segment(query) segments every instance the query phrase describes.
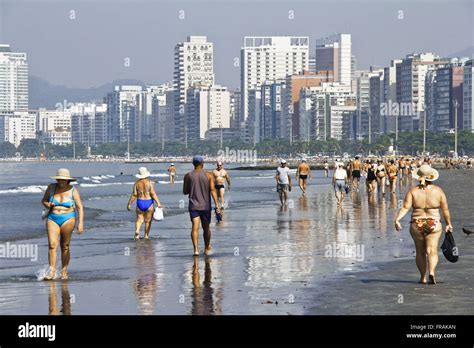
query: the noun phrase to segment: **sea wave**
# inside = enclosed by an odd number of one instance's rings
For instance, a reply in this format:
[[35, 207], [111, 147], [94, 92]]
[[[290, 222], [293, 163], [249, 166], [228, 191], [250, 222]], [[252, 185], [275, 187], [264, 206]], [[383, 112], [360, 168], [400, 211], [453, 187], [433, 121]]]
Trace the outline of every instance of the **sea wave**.
[[29, 186], [25, 186], [19, 187], [12, 189], [0, 190], [0, 194], [4, 194], [23, 193], [40, 193], [44, 192], [47, 188], [47, 186], [37, 185], [31, 185]]
[[[170, 184], [170, 181], [158, 181], [159, 184]], [[174, 183], [183, 183], [182, 179], [181, 181], [177, 180], [178, 181], [174, 181]]]
[[88, 184], [90, 183], [83, 183], [79, 185], [82, 187], [102, 187], [106, 186], [123, 185], [127, 185], [134, 184], [134, 182], [127, 182], [109, 183], [102, 183], [98, 182], [100, 183]]
[[[169, 175], [167, 174], [161, 173], [157, 173], [159, 174], [151, 174], [148, 176], [153, 177], [169, 177]], [[134, 176], [138, 178], [139, 175], [138, 174], [134, 174], [136, 175]]]

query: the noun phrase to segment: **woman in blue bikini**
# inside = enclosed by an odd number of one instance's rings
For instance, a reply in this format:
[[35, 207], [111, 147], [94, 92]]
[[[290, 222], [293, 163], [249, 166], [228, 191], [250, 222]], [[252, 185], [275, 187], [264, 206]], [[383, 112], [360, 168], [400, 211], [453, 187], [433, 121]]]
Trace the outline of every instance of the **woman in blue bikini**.
[[156, 202], [159, 208], [161, 208], [161, 204], [155, 191], [154, 188], [153, 182], [148, 179], [150, 173], [145, 167], [141, 167], [137, 176], [139, 180], [134, 185], [133, 190], [128, 203], [127, 208], [130, 212], [132, 203], [137, 199], [137, 206], [136, 210], [137, 218], [135, 226], [135, 234], [134, 239], [137, 240], [140, 238], [140, 230], [144, 221], [145, 223], [145, 239], [149, 239], [151, 224], [154, 211], [154, 202]]
[[49, 211], [46, 222], [46, 226], [48, 234], [49, 248], [49, 252], [48, 256], [50, 268], [44, 280], [50, 280], [54, 279], [56, 271], [56, 261], [58, 244], [61, 248], [61, 258], [62, 264], [61, 279], [66, 280], [68, 276], [67, 268], [70, 260], [70, 251], [69, 247], [71, 238], [75, 225], [77, 216], [78, 224], [77, 231], [79, 235], [84, 231], [83, 222], [83, 208], [79, 193], [70, 183], [75, 180], [67, 169], [58, 169], [57, 174], [51, 178], [56, 179], [56, 183], [49, 185], [42, 199], [42, 203]]

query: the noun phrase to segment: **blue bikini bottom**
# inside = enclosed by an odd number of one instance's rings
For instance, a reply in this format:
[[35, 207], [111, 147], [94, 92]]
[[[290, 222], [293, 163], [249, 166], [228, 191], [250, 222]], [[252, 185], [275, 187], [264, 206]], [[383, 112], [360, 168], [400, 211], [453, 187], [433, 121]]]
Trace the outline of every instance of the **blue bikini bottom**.
[[76, 212], [69, 212], [71, 213], [59, 214], [55, 214], [51, 213], [48, 215], [48, 219], [54, 222], [59, 226], [61, 226], [67, 221], [72, 218], [76, 218]]
[[137, 200], [137, 205], [138, 209], [142, 211], [143, 212], [147, 211], [153, 204], [153, 199], [146, 200], [138, 199]]

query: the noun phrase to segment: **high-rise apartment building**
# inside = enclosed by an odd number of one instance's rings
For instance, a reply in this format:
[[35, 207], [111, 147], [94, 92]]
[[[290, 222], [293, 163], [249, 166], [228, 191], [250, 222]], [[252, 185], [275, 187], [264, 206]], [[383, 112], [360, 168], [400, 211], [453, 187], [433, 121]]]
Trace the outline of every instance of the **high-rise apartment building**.
[[256, 119], [250, 118], [249, 95], [250, 91], [260, 91], [261, 86], [265, 83], [281, 79], [285, 79], [288, 75], [292, 75], [300, 73], [309, 69], [309, 37], [272, 36], [268, 37], [244, 37], [244, 45], [241, 50], [241, 99], [242, 103], [241, 112], [242, 117], [241, 120], [242, 136], [248, 141], [254, 141], [255, 132], [251, 131], [259, 127], [255, 125]]
[[463, 128], [470, 131], [474, 133], [474, 116], [473, 112], [474, 108], [473, 87], [473, 77], [474, 69], [473, 60], [471, 59], [465, 63], [464, 67], [463, 90]]
[[333, 70], [334, 82], [339, 82], [350, 86], [352, 73], [355, 71], [355, 57], [352, 56], [351, 38], [351, 34], [336, 34], [316, 40], [316, 70]]
[[10, 46], [5, 44], [0, 44], [0, 111], [28, 111], [28, 66], [26, 53], [12, 52]]
[[35, 111], [26, 111], [16, 112], [10, 111], [0, 111], [0, 141], [5, 141], [14, 144], [17, 148], [23, 139], [36, 139], [37, 123], [37, 115]]
[[194, 87], [214, 86], [213, 56], [213, 43], [208, 41], [206, 36], [189, 36], [185, 42], [178, 43], [175, 47], [174, 56], [174, 124], [174, 135], [176, 140], [184, 140], [187, 130], [185, 110], [186, 110], [187, 94], [188, 89]]

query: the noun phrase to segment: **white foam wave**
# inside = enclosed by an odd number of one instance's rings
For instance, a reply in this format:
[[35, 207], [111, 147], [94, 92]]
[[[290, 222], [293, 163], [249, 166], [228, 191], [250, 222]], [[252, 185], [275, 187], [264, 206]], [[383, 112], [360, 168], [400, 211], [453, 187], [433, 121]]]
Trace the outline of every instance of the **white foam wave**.
[[102, 178], [99, 176], [92, 176], [91, 179], [95, 180], [99, 180]]
[[[49, 272], [50, 270], [50, 266], [46, 265], [42, 267], [42, 268], [35, 272], [35, 276], [37, 277], [37, 281], [41, 281], [44, 280], [44, 279]], [[58, 279], [60, 275], [58, 270], [56, 270], [55, 273], [54, 279]]]
[[96, 180], [91, 180], [93, 183], [100, 184], [101, 182], [102, 181]]
[[114, 183], [99, 183], [101, 182], [94, 184], [83, 183], [79, 185], [82, 187], [101, 187], [108, 186], [123, 185], [127, 185], [134, 184], [134, 182]]
[[[158, 181], [159, 184], [170, 184], [170, 181]], [[173, 182], [176, 184], [177, 183], [183, 183], [182, 179], [181, 181], [178, 180]]]
[[[153, 177], [169, 177], [169, 175], [168, 174], [160, 173], [158, 174], [151, 174], [148, 176]], [[138, 178], [138, 174], [134, 174], [136, 175], [134, 176]]]
[[108, 178], [115, 178], [115, 175], [104, 175]]
[[91, 180], [90, 177], [83, 177], [83, 180], [90, 181]]
[[25, 186], [14, 188], [15, 189], [0, 190], [0, 194], [5, 194], [24, 193], [40, 193], [44, 192], [47, 188], [47, 186], [33, 185], [29, 185], [31, 186]]

